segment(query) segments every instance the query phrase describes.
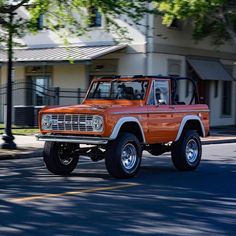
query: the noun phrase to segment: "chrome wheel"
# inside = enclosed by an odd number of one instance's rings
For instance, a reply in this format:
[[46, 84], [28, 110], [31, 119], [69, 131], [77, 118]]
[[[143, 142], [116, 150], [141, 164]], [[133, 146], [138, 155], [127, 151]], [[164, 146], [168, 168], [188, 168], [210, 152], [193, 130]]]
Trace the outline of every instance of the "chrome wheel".
[[125, 145], [122, 151], [122, 155], [121, 158], [122, 164], [125, 169], [129, 171], [130, 170], [136, 165], [137, 159], [137, 153], [136, 149], [134, 145], [130, 143], [129, 143]]
[[67, 166], [71, 164], [73, 160], [73, 157], [70, 155], [72, 155], [72, 151], [69, 145], [65, 144], [61, 144], [60, 147], [60, 149], [58, 151], [58, 156], [59, 160], [62, 165]]
[[62, 164], [66, 166], [71, 164], [70, 163], [73, 161], [73, 158], [71, 157], [68, 158], [64, 157], [59, 157], [59, 159], [61, 163]]
[[196, 169], [199, 165], [201, 160], [202, 152], [202, 147], [198, 132], [194, 130], [184, 130], [179, 140], [173, 143], [171, 149], [171, 155], [172, 161], [176, 169], [183, 171], [191, 171]]
[[116, 140], [110, 141], [107, 145], [107, 146], [105, 154], [105, 164], [107, 169], [109, 173], [112, 177], [121, 179], [134, 177], [138, 172], [140, 168], [142, 153], [142, 148], [140, 143], [136, 136], [133, 134], [124, 132], [121, 132], [118, 136]]
[[199, 149], [197, 141], [193, 139], [190, 139], [187, 144], [186, 147], [186, 157], [189, 164], [194, 164], [198, 157], [199, 151]]
[[46, 140], [44, 147], [43, 156], [44, 162], [48, 170], [54, 174], [61, 175], [67, 175], [71, 173], [76, 167], [79, 159], [79, 155], [78, 154], [77, 156], [75, 151], [79, 148], [79, 146], [72, 144], [68, 143], [48, 142]]

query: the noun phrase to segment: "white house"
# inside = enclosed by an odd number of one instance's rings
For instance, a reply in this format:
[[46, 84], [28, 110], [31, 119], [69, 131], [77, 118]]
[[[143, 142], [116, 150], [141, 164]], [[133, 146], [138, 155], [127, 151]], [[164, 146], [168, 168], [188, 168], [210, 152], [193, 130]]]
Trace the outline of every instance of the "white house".
[[[41, 30], [38, 34], [25, 36], [22, 41], [27, 47], [14, 49], [14, 106], [18, 105], [39, 106], [50, 104], [66, 104], [77, 103], [81, 101], [80, 95], [86, 90], [90, 82], [94, 77], [118, 75], [157, 75], [188, 76], [197, 80], [199, 88], [201, 100], [209, 104], [211, 111], [211, 126], [228, 125], [236, 125], [236, 76], [236, 45], [229, 43], [219, 48], [212, 46], [209, 39], [197, 43], [192, 40], [190, 23], [177, 23], [168, 28], [161, 24], [161, 18], [153, 15], [145, 15], [141, 26], [130, 25], [127, 19], [118, 19], [117, 22], [123, 27], [127, 27], [129, 35], [133, 40], [127, 43], [114, 44], [114, 40], [116, 36], [105, 32], [104, 23], [98, 14], [88, 34], [79, 38], [69, 38], [70, 45], [66, 48], [58, 35], [48, 30]], [[0, 55], [1, 66], [0, 71], [0, 111], [0, 121], [4, 121], [4, 86], [6, 82], [6, 65], [7, 59], [6, 54], [3, 50]], [[188, 84], [182, 84], [181, 91], [181, 96], [187, 98], [189, 90]], [[55, 93], [60, 93], [60, 97], [55, 99]], [[73, 96], [68, 95], [69, 90]]]

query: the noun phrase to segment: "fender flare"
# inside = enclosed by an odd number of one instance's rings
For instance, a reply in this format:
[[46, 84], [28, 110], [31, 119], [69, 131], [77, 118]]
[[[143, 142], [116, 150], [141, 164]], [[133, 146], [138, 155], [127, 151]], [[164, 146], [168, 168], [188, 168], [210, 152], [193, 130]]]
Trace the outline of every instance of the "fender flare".
[[178, 133], [176, 137], [175, 141], [178, 141], [184, 129], [185, 124], [189, 121], [193, 121], [191, 120], [197, 121], [199, 122], [203, 136], [204, 138], [205, 136], [205, 131], [204, 126], [199, 116], [193, 115], [188, 115], [183, 118], [179, 127]]
[[139, 127], [142, 135], [143, 141], [145, 144], [146, 142], [146, 141], [143, 129], [138, 119], [134, 117], [122, 117], [124, 118], [120, 118], [113, 129], [111, 136], [110, 135], [109, 139], [112, 140], [116, 139], [119, 133], [120, 129], [122, 126], [124, 124], [128, 122], [133, 122], [137, 124], [138, 124]]

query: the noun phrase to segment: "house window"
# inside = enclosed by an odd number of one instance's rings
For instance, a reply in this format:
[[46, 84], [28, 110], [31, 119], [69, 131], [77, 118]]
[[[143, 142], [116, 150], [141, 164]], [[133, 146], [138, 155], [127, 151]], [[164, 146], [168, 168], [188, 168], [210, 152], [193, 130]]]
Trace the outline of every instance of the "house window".
[[217, 98], [218, 96], [218, 86], [219, 88], [218, 84], [219, 86], [219, 81], [214, 81], [214, 97]]
[[52, 67], [50, 66], [30, 66], [25, 68], [27, 69], [25, 70], [26, 74], [26, 104], [29, 105], [40, 106], [47, 105], [51, 104], [50, 100], [51, 100], [53, 96], [52, 92], [49, 87], [52, 73]]
[[185, 94], [186, 99], [189, 95], [190, 85], [190, 81], [188, 80], [186, 81]]
[[182, 22], [179, 20], [175, 18], [172, 22], [168, 28], [170, 29], [181, 30], [182, 28]]
[[96, 7], [91, 7], [89, 11], [89, 27], [101, 27], [102, 25], [102, 18], [101, 14]]
[[178, 60], [168, 59], [168, 75], [171, 76], [175, 77], [179, 77], [181, 73], [181, 60]]
[[[181, 60], [170, 59], [169, 58], [167, 62], [168, 64], [168, 70], [167, 74], [172, 77], [180, 77], [181, 73], [181, 62], [182, 64]], [[173, 99], [175, 99], [179, 98], [180, 89], [178, 85], [177, 88], [175, 92], [176, 98]]]
[[44, 15], [42, 14], [41, 13], [37, 20], [37, 29], [39, 30], [43, 30], [44, 28]]
[[117, 75], [118, 71], [118, 61], [115, 59], [110, 59], [108, 60], [97, 60], [93, 61], [93, 62], [90, 67], [90, 73], [91, 75], [102, 76], [108, 76]]
[[46, 95], [48, 95], [49, 83], [49, 77], [43, 76], [37, 76], [32, 78], [33, 80], [33, 91], [34, 89], [33, 98], [33, 104], [37, 106], [41, 106], [47, 104], [49, 104], [49, 96]]
[[222, 113], [223, 115], [227, 115], [227, 116], [231, 115], [232, 99], [231, 101], [232, 97], [232, 83], [229, 81], [224, 81], [223, 84], [222, 101]]
[[27, 76], [27, 82], [26, 101], [27, 105], [41, 106], [50, 104], [50, 97], [51, 97], [49, 93], [49, 83], [50, 77], [48, 76], [34, 75], [36, 76]]
[[[40, 14], [36, 20], [33, 24], [33, 27], [38, 30], [39, 30], [39, 31], [44, 29], [44, 15], [45, 14], [41, 13]], [[25, 3], [27, 4], [24, 4], [25, 9], [28, 11], [32, 10], [35, 6], [34, 5], [30, 3]], [[28, 2], [30, 2], [29, 0]]]

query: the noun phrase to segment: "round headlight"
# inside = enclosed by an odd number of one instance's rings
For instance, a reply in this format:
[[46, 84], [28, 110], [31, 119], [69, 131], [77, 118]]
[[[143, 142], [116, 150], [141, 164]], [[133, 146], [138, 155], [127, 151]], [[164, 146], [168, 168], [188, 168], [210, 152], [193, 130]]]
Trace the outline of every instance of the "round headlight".
[[43, 115], [42, 118], [42, 129], [45, 130], [50, 130], [52, 126], [52, 115]]
[[103, 129], [103, 118], [100, 116], [94, 116], [93, 119], [93, 127], [94, 131], [102, 131]]

